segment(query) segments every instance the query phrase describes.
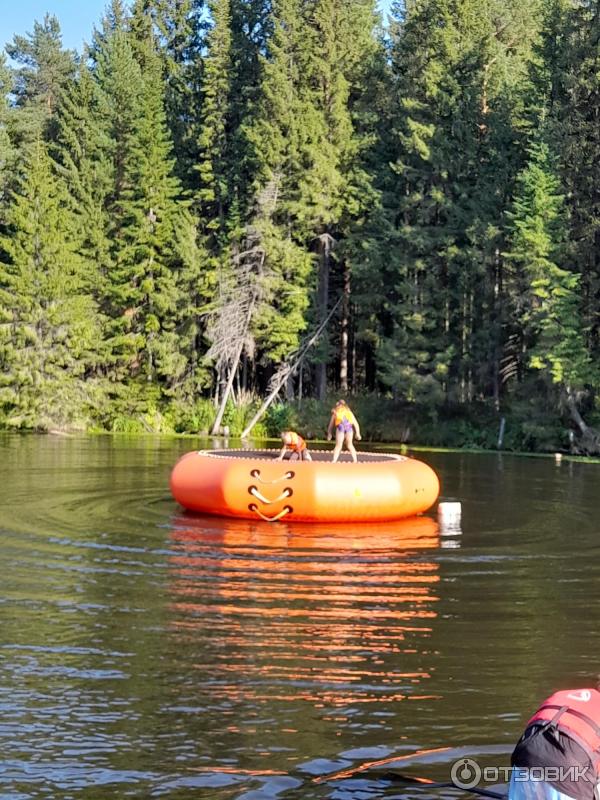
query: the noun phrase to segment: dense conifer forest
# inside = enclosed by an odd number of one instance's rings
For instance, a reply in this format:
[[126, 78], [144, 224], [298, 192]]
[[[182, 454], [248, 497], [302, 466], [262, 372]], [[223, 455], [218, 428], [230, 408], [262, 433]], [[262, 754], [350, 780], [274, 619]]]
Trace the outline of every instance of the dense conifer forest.
[[600, 411], [600, 7], [596, 0], [410, 0], [396, 3], [387, 22], [378, 14], [376, 0], [132, 0], [112, 0], [81, 54], [63, 48], [59, 20], [49, 15], [6, 45], [0, 72], [0, 426], [21, 429], [199, 432], [226, 426], [238, 434], [273, 387], [282, 388], [255, 432], [272, 434], [291, 424], [307, 435], [322, 435], [334, 396], [350, 397], [367, 438], [472, 446], [496, 446], [500, 419], [506, 418], [505, 448], [598, 451]]

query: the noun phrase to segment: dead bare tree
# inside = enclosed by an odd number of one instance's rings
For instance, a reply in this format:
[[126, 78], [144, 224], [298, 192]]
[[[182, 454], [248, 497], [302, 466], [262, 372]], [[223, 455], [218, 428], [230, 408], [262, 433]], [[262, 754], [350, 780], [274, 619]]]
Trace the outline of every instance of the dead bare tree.
[[266, 254], [264, 247], [261, 222], [273, 215], [277, 204], [279, 185], [279, 179], [276, 175], [256, 197], [255, 224], [247, 226], [245, 240], [245, 249], [231, 258], [231, 271], [221, 276], [220, 285], [221, 299], [214, 313], [214, 323], [209, 328], [212, 344], [206, 356], [214, 360], [218, 374], [227, 376], [211, 431], [212, 436], [218, 434], [244, 350], [250, 353], [253, 349], [251, 325], [254, 312], [261, 298]]
[[244, 349], [248, 344], [250, 326], [257, 299], [257, 288], [253, 276], [261, 271], [265, 256], [264, 251], [257, 247], [243, 253], [237, 258], [234, 271], [234, 283], [224, 290], [224, 301], [217, 311], [212, 336], [213, 342], [206, 356], [214, 359], [219, 374], [228, 374], [224, 389], [221, 395], [218, 410], [210, 433], [216, 436], [220, 431], [222, 420]]

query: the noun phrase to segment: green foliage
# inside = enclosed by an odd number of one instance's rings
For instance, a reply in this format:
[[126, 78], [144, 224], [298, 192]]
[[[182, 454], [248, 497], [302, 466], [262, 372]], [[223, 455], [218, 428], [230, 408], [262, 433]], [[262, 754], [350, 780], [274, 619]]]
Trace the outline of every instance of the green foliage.
[[276, 403], [269, 408], [265, 418], [265, 426], [268, 436], [277, 438], [282, 431], [291, 430], [297, 431], [299, 425], [298, 416], [298, 412], [295, 408], [288, 404], [282, 403]]
[[168, 419], [156, 409], [152, 409], [137, 417], [115, 416], [112, 420], [110, 428], [111, 432], [115, 433], [133, 435], [149, 433], [164, 434], [170, 434], [175, 432]]
[[6, 60], [3, 54], [0, 54], [0, 225], [4, 219], [4, 210], [8, 197], [8, 192], [18, 153], [13, 145], [9, 132], [10, 114], [10, 107], [8, 101], [8, 96], [12, 88], [12, 78], [11, 73], [6, 64]]
[[566, 388], [570, 392], [595, 381], [595, 375], [587, 349], [580, 311], [581, 300], [579, 276], [563, 266], [572, 253], [567, 241], [568, 231], [565, 204], [548, 146], [541, 142], [530, 147], [530, 161], [517, 180], [517, 192], [512, 211], [508, 215], [512, 232], [512, 248], [508, 255], [515, 269], [514, 279], [519, 290], [517, 311], [525, 349], [529, 351], [529, 363], [533, 368], [544, 372], [553, 383]]
[[176, 161], [175, 172], [185, 189], [191, 190], [194, 185], [194, 165], [198, 162], [197, 135], [200, 123], [200, 88], [203, 64], [201, 54], [204, 38], [204, 29], [202, 19], [204, 0], [143, 0], [140, 4], [152, 17], [157, 32], [159, 51], [163, 67], [163, 78], [165, 86], [165, 109]]
[[167, 406], [166, 416], [169, 420], [173, 430], [179, 433], [185, 433], [208, 434], [215, 415], [215, 407], [212, 401], [204, 398], [200, 398], [192, 402], [182, 402], [174, 400]]
[[[124, 0], [112, 0], [83, 57], [62, 49], [58, 21], [49, 16], [7, 46], [11, 61], [0, 66], [0, 424], [24, 427], [85, 427], [127, 432], [210, 430], [220, 409], [232, 436], [240, 433], [279, 374], [301, 349], [302, 367], [285, 385], [286, 396], [302, 395], [302, 402], [274, 404], [254, 432], [275, 435], [291, 426], [307, 437], [324, 437], [334, 391], [348, 392], [366, 437], [376, 440], [494, 447], [500, 410], [507, 417], [507, 447], [535, 449], [566, 446], [569, 414], [580, 431], [597, 415], [600, 347], [599, 167], [600, 143], [597, 53], [600, 30], [596, 4], [586, 0], [424, 0], [395, 4], [389, 31], [381, 31], [375, 0]], [[305, 353], [301, 344], [334, 311]]]
[[198, 198], [209, 219], [207, 225], [208, 229], [217, 229], [224, 224], [224, 207], [228, 198], [229, 182], [228, 169], [229, 145], [230, 141], [227, 135], [227, 130], [230, 102], [232, 64], [231, 45], [231, 15], [230, 0], [210, 0], [209, 6], [213, 23], [212, 27], [207, 37], [207, 55], [204, 64], [203, 101], [203, 121], [198, 143], [200, 158], [198, 166], [200, 188], [198, 192]]
[[62, 40], [59, 22], [56, 17], [46, 14], [42, 23], [35, 21], [32, 33], [25, 36], [15, 35], [12, 42], [6, 45], [6, 51], [13, 62], [18, 65], [13, 71], [13, 87], [16, 111], [12, 116], [11, 122], [12, 134], [22, 153], [26, 157], [29, 148], [41, 137], [51, 133], [54, 112], [61, 92], [75, 72], [75, 52], [62, 50]]
[[94, 301], [84, 290], [83, 265], [77, 253], [72, 219], [68, 213], [64, 189], [54, 174], [44, 143], [38, 141], [31, 155], [25, 179], [15, 194], [7, 211], [8, 233], [0, 238], [0, 321], [0, 361], [2, 365], [2, 378], [0, 384], [0, 404], [10, 425], [25, 428], [44, 428], [86, 425], [88, 409], [93, 406], [98, 387], [95, 380], [86, 381], [86, 373], [97, 357], [97, 347], [101, 338], [99, 319]]

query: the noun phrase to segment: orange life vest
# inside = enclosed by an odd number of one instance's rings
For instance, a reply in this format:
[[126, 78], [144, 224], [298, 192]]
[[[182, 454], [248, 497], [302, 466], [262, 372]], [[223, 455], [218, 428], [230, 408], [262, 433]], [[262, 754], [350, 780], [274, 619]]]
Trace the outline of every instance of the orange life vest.
[[306, 443], [304, 439], [298, 434], [290, 431], [285, 433], [286, 439], [286, 447], [294, 452], [301, 452], [306, 449]]
[[570, 736], [586, 750], [591, 757], [597, 769], [600, 756], [600, 692], [595, 689], [580, 689], [559, 691], [550, 696], [540, 707], [528, 722], [528, 727], [533, 724], [546, 722], [549, 726], [553, 724]]
[[335, 415], [334, 420], [335, 427], [346, 422], [352, 425], [356, 424], [356, 420], [351, 410], [347, 406], [344, 405], [340, 406], [336, 406], [333, 410]]

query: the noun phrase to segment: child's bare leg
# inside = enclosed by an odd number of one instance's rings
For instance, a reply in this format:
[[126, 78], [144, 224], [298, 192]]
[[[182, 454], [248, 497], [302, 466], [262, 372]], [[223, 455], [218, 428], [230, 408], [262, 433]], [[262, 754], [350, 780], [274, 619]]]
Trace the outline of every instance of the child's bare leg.
[[332, 459], [333, 463], [337, 462], [343, 446], [344, 440], [344, 435], [343, 431], [336, 429], [336, 442], [334, 450]]
[[353, 444], [353, 430], [345, 434], [345, 440], [346, 446], [351, 455], [353, 462], [357, 462], [357, 454]]

